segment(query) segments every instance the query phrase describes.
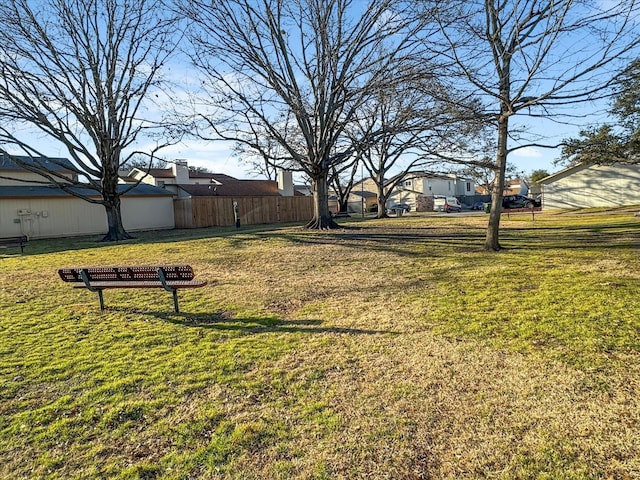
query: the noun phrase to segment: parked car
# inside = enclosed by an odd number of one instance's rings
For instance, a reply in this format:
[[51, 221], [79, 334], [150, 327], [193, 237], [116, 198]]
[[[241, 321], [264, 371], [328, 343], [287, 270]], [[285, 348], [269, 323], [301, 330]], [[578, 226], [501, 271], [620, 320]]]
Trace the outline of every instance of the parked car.
[[521, 195], [508, 195], [503, 197], [502, 206], [507, 209], [526, 208], [532, 208], [541, 206], [540, 200], [528, 197]]
[[387, 208], [388, 213], [394, 213], [397, 215], [401, 215], [405, 213], [410, 211], [411, 209], [410, 205], [409, 205], [405, 203], [398, 203], [400, 204], [395, 204]]
[[476, 202], [472, 204], [471, 209], [472, 210], [483, 210], [484, 208], [484, 202]]
[[434, 211], [447, 212], [447, 213], [454, 212], [459, 212], [462, 210], [462, 206], [456, 197], [434, 197]]

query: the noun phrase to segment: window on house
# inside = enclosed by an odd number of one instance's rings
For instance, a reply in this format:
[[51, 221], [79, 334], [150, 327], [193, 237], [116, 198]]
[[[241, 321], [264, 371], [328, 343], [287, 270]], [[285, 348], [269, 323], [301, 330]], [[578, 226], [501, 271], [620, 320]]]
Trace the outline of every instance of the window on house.
[[412, 184], [411, 180], [406, 180], [404, 183], [405, 186], [411, 186]]
[[448, 189], [450, 192], [451, 188], [451, 181], [448, 181]]
[[471, 182], [466, 182], [466, 191], [469, 192], [471, 191]]

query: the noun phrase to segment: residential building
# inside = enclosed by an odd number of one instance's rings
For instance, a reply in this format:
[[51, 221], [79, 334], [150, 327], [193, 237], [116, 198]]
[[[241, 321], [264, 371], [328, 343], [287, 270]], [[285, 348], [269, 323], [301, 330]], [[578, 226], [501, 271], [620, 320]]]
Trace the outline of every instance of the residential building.
[[134, 168], [123, 177], [123, 181], [137, 181], [163, 188], [171, 192], [178, 198], [186, 198], [196, 196], [294, 196], [293, 184], [290, 172], [283, 173], [279, 181], [263, 180], [252, 180], [238, 179], [225, 174], [206, 172], [189, 168], [186, 160], [176, 160], [167, 168], [154, 168], [147, 170], [139, 168]]
[[[433, 198], [439, 196], [456, 196], [462, 204], [469, 203], [475, 195], [475, 185], [473, 180], [454, 174], [439, 174], [427, 172], [410, 172], [401, 179], [391, 193], [387, 202], [388, 206], [396, 204], [408, 204], [412, 210], [423, 211], [431, 211], [433, 207]], [[352, 211], [361, 213], [363, 203], [369, 212], [372, 204], [377, 203], [377, 187], [374, 181], [370, 178], [356, 184], [353, 189], [349, 202]], [[393, 181], [388, 181], [386, 185], [390, 185]], [[365, 197], [364, 192], [369, 192]]]
[[[45, 238], [80, 235], [105, 234], [108, 229], [106, 214], [103, 206], [71, 195], [52, 183], [45, 177], [22, 167], [13, 161], [10, 156], [3, 153], [0, 157], [0, 236], [26, 235], [31, 238]], [[174, 228], [173, 202], [171, 193], [151, 185], [139, 185], [121, 196], [121, 209], [124, 227], [128, 231], [164, 229]], [[76, 179], [73, 165], [67, 158], [34, 158], [19, 156], [20, 161], [44, 166], [55, 175], [65, 175], [69, 178]], [[73, 187], [76, 192], [99, 200], [98, 193], [92, 190]], [[123, 184], [122, 189], [128, 188]]]
[[609, 165], [596, 165], [583, 163], [563, 170], [540, 180], [542, 188], [542, 209], [573, 209], [593, 207], [615, 207], [640, 205], [640, 164], [631, 164], [617, 163]]

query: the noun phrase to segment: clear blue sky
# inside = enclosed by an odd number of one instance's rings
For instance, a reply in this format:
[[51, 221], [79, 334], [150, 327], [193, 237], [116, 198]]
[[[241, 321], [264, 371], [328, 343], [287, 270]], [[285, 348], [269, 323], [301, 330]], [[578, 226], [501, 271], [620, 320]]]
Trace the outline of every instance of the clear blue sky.
[[[224, 173], [240, 178], [252, 178], [246, 165], [240, 164], [237, 158], [233, 156], [229, 143], [197, 141], [189, 139], [182, 143], [165, 148], [160, 154], [164, 158], [171, 160], [179, 158], [187, 160], [190, 165], [205, 167], [215, 172]], [[593, 112], [602, 112], [608, 105], [583, 105], [579, 107], [580, 115], [571, 119], [571, 123], [562, 123], [569, 119], [557, 118], [558, 122], [537, 118], [527, 119], [523, 114], [512, 118], [512, 126], [524, 121], [528, 124], [530, 133], [536, 138], [531, 138], [537, 143], [556, 144], [568, 137], [576, 136], [581, 127], [592, 126], [602, 121], [603, 116]], [[517, 169], [526, 173], [543, 168], [551, 173], [562, 168], [552, 163], [560, 156], [560, 150], [531, 147], [511, 153], [509, 160]], [[196, 81], [190, 68], [184, 63], [177, 62], [172, 65], [170, 74], [174, 83], [183, 85], [191, 81]], [[48, 141], [40, 136], [37, 141], [41, 146], [41, 150], [51, 156], [69, 156], [61, 145]], [[167, 105], [171, 98], [181, 97], [182, 93], [176, 90], [171, 97], [166, 98]]]

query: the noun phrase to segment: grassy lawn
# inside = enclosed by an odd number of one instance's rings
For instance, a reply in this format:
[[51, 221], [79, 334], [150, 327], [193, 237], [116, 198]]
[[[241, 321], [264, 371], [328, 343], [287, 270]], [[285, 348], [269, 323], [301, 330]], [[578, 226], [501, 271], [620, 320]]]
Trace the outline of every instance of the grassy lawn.
[[[503, 220], [502, 253], [482, 251], [487, 217], [412, 215], [380, 221], [345, 221], [343, 231], [309, 232], [296, 227], [235, 230], [216, 229], [146, 233], [118, 245], [104, 245], [91, 238], [31, 241], [22, 257], [13, 250], [0, 251], [0, 478], [5, 479], [195, 479], [638, 479], [640, 475], [640, 219], [629, 212], [595, 212], [578, 214], [513, 215]], [[180, 314], [173, 313], [171, 295], [158, 289], [105, 291], [106, 310], [100, 313], [96, 294], [71, 288], [56, 277], [56, 269], [67, 265], [188, 263], [209, 286], [180, 293]]]

